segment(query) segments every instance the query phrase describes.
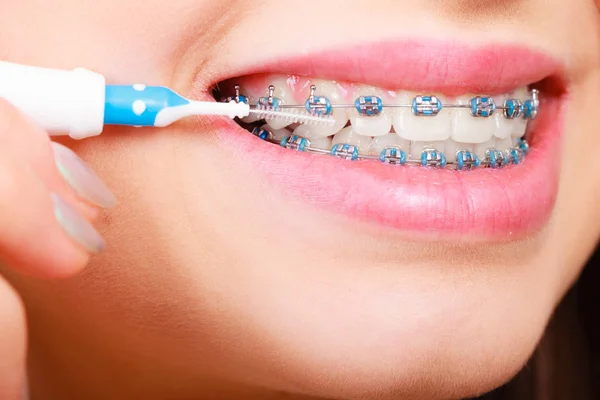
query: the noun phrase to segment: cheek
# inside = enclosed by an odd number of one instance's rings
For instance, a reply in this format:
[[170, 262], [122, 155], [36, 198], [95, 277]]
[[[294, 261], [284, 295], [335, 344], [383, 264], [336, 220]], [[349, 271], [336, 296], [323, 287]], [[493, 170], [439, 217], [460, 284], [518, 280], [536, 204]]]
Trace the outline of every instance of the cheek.
[[[172, 131], [132, 139], [120, 137], [117, 145], [108, 135], [105, 143], [79, 149], [79, 153], [102, 164], [103, 176], [121, 192], [123, 206], [113, 212], [104, 228], [112, 247], [81, 284], [81, 293], [105, 293], [87, 299], [85, 320], [107, 318], [111, 337], [126, 348], [155, 347], [174, 355], [160, 360], [163, 365], [178, 364], [211, 369], [212, 373], [278, 389], [327, 397], [357, 399], [373, 396], [392, 399], [416, 391], [427, 397], [465, 396], [490, 389], [511, 378], [527, 360], [540, 337], [555, 300], [554, 281], [545, 272], [552, 261], [534, 255], [544, 253], [537, 242], [498, 252], [521, 255], [500, 265], [485, 252], [471, 256], [469, 264], [440, 255], [407, 259], [405, 254], [424, 254], [423, 249], [407, 249], [392, 240], [381, 247], [339, 229], [315, 232], [310, 227], [341, 227], [340, 221], [323, 222], [323, 216], [271, 194], [252, 170], [241, 170], [214, 147], [211, 134], [187, 135]], [[304, 220], [280, 218], [290, 212], [305, 214]], [[111, 324], [116, 314], [123, 323]], [[459, 267], [480, 264], [482, 268]]]
[[[207, 36], [216, 17], [221, 14], [226, 2], [211, 0], [181, 0], [168, 2], [160, 0], [143, 1], [139, 0], [88, 2], [77, 2], [70, 0], [61, 0], [54, 2], [51, 8], [42, 0], [13, 1], [5, 6], [9, 9], [0, 16], [3, 35], [0, 39], [0, 47], [10, 61], [61, 68], [85, 67], [104, 74], [111, 83], [145, 82], [151, 84], [170, 82], [179, 68], [182, 56], [197, 41], [208, 47], [217, 39]], [[28, 21], [44, 38], [44, 46], [39, 46], [39, 35], [23, 35], [20, 21]], [[202, 59], [189, 61], [196, 65], [202, 65]], [[19, 37], [20, 41], [13, 41], [13, 37]], [[182, 66], [191, 70], [192, 66]]]
[[[544, 329], [552, 301], [547, 280], [538, 277], [543, 265], [494, 266], [509, 270], [494, 277], [457, 271], [440, 275], [439, 270], [447, 265], [411, 265], [387, 264], [366, 272], [364, 263], [326, 263], [296, 254], [296, 261], [290, 261], [288, 251], [271, 250], [268, 255], [254, 255], [245, 248], [229, 248], [221, 261], [202, 273], [203, 291], [198, 293], [207, 308], [203, 316], [219, 316], [210, 319], [213, 336], [210, 341], [221, 343], [227, 350], [228, 365], [222, 372], [274, 388], [330, 398], [396, 398], [418, 393], [426, 399], [438, 395], [445, 398], [471, 395], [488, 390], [504, 382], [519, 371], [531, 354]], [[244, 255], [243, 262], [235, 256], [237, 250]]]
[[595, 149], [600, 147], [600, 135], [598, 135], [598, 124], [594, 105], [600, 89], [600, 75], [596, 74], [574, 87], [571, 95], [562, 153], [556, 155], [556, 160], [561, 166], [560, 188], [552, 224], [552, 235], [548, 238], [550, 254], [554, 254], [558, 267], [555, 272], [561, 293], [567, 290], [577, 276], [596, 244], [600, 227], [600, 209], [597, 205], [600, 201], [600, 180], [595, 172], [600, 170], [600, 159], [592, 155]]

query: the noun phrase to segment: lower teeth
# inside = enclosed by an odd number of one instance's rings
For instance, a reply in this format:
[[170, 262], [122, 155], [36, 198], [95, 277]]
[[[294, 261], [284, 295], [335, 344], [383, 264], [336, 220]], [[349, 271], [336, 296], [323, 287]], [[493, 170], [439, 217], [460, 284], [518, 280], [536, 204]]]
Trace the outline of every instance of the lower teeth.
[[320, 148], [312, 147], [310, 139], [291, 134], [280, 140], [275, 139], [272, 132], [264, 126], [254, 128], [251, 132], [257, 137], [268, 142], [279, 145], [290, 150], [315, 154], [327, 155], [352, 161], [367, 160], [372, 160], [391, 165], [412, 165], [459, 170], [470, 170], [480, 168], [501, 168], [511, 164], [518, 164], [523, 162], [529, 150], [529, 145], [525, 139], [518, 139], [515, 147], [506, 149], [492, 148], [487, 149], [484, 158], [480, 158], [473, 151], [459, 148], [456, 152], [456, 162], [447, 162], [447, 155], [433, 147], [426, 147], [418, 154], [408, 153], [398, 146], [388, 146], [383, 148], [379, 155], [361, 154], [357, 145], [341, 143], [335, 144], [329, 150]]

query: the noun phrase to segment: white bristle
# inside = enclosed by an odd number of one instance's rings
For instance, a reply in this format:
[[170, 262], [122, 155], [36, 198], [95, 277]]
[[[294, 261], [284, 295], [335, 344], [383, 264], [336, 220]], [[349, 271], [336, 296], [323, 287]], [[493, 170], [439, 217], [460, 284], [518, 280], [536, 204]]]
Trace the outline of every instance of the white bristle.
[[309, 113], [304, 109], [298, 108], [291, 108], [284, 111], [278, 111], [269, 107], [262, 107], [258, 108], [254, 108], [250, 109], [250, 113], [261, 119], [276, 119], [291, 123], [299, 123], [313, 125], [322, 125], [335, 123], [335, 121], [331, 115], [323, 116], [313, 115]]

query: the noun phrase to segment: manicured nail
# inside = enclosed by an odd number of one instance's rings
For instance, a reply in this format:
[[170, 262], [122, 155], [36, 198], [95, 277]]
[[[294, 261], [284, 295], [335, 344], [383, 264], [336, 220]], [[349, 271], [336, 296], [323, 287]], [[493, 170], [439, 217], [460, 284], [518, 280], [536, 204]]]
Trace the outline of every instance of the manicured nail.
[[54, 213], [56, 218], [65, 231], [73, 240], [81, 245], [91, 253], [99, 253], [104, 249], [105, 243], [103, 239], [95, 229], [82, 215], [66, 202], [53, 192], [52, 197], [54, 208]]
[[79, 157], [72, 151], [68, 148], [56, 142], [52, 142], [52, 145], [55, 157], [55, 162], [59, 171], [68, 184], [75, 190], [75, 192], [85, 200], [100, 207], [109, 208], [116, 204], [116, 199], [112, 193], [93, 170]]

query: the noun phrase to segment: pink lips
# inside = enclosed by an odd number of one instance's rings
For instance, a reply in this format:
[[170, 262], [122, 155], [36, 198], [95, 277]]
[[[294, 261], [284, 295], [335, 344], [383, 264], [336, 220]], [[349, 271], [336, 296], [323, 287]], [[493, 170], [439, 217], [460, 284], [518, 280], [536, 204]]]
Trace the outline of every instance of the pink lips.
[[[484, 169], [466, 172], [386, 165], [371, 161], [350, 161], [290, 151], [264, 142], [250, 134], [240, 133], [241, 128], [234, 123], [226, 123], [220, 132], [222, 140], [242, 153], [244, 159], [281, 190], [327, 210], [402, 230], [431, 236], [458, 237], [476, 237], [488, 240], [509, 240], [529, 234], [545, 225], [553, 208], [558, 185], [558, 168], [557, 157], [563, 125], [563, 98], [555, 96], [544, 99], [538, 119], [534, 121], [532, 147], [524, 163], [499, 170]], [[305, 75], [326, 79], [361, 82], [389, 89], [400, 89], [456, 95], [471, 92], [491, 95], [505, 92], [550, 77], [559, 78], [560, 65], [548, 56], [521, 47], [496, 45], [479, 48], [445, 43], [387, 42], [284, 59], [240, 70], [239, 76], [254, 73], [281, 73]]]

